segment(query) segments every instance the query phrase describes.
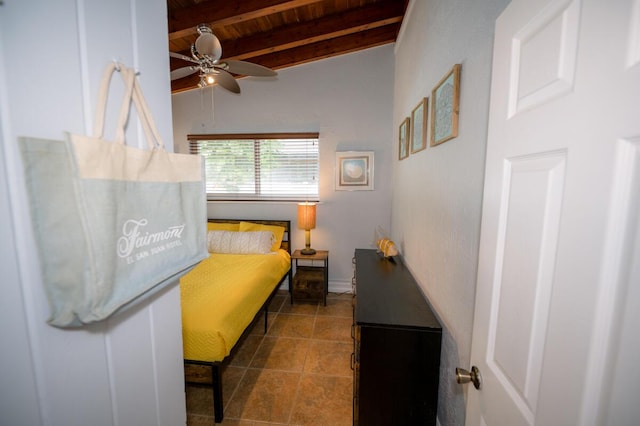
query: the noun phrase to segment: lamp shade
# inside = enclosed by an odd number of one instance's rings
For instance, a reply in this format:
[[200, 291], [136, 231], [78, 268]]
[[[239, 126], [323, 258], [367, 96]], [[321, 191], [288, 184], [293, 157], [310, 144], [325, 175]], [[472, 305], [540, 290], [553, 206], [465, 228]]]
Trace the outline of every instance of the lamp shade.
[[302, 229], [307, 230], [314, 229], [316, 225], [316, 204], [314, 203], [304, 202], [306, 203], [298, 203], [298, 229]]

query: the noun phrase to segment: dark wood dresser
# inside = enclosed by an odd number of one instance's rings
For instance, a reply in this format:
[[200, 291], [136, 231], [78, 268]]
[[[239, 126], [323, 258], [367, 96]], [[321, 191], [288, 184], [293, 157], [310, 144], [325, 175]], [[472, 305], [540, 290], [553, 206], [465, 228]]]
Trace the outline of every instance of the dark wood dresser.
[[354, 350], [352, 365], [354, 372], [354, 390], [353, 419], [354, 425], [368, 426], [375, 425], [436, 425], [442, 328], [409, 271], [398, 255], [392, 260], [385, 259], [374, 250], [356, 248], [354, 260], [355, 265], [354, 282], [354, 324], [353, 328]]

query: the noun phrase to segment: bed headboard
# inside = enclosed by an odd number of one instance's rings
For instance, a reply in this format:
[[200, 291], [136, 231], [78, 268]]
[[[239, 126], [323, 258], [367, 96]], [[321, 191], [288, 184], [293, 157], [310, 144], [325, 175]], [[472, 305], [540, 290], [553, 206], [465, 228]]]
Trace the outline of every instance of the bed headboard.
[[280, 248], [285, 250], [291, 255], [290, 240], [290, 220], [269, 220], [261, 219], [263, 220], [249, 219], [213, 219], [209, 218], [207, 222], [222, 223], [232, 223], [249, 222], [268, 225], [280, 226], [285, 228], [285, 230], [281, 244]]

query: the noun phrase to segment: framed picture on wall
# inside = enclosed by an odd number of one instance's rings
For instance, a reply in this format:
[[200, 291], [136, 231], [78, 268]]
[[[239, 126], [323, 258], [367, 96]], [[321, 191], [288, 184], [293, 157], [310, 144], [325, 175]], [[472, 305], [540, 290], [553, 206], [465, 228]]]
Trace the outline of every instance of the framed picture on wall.
[[336, 152], [336, 177], [335, 190], [342, 190], [351, 191], [362, 190], [374, 190], [374, 151], [346, 151], [344, 152]]
[[420, 102], [412, 111], [411, 120], [411, 136], [410, 153], [413, 154], [425, 149], [427, 146], [427, 120], [428, 98], [424, 97]]
[[431, 129], [430, 145], [435, 146], [454, 138], [457, 137], [458, 131], [459, 107], [460, 77], [461, 64], [456, 64], [440, 81], [432, 90], [431, 99]]
[[410, 118], [408, 117], [403, 120], [403, 121], [399, 127], [399, 142], [398, 159], [401, 160], [409, 156], [409, 147], [410, 125]]

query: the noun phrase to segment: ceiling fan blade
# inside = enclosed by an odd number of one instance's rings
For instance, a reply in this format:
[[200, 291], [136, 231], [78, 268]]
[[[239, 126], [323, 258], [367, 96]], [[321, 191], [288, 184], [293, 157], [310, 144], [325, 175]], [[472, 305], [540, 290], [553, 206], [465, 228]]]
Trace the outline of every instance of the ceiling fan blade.
[[185, 77], [194, 73], [198, 70], [198, 67], [194, 66], [189, 66], [185, 67], [182, 67], [175, 70], [171, 71], [170, 76], [171, 74], [171, 80], [174, 80], [179, 79]]
[[195, 42], [195, 47], [197, 51], [200, 55], [205, 55], [210, 57], [214, 62], [220, 59], [222, 52], [222, 47], [219, 40], [214, 34], [205, 32], [198, 37]]
[[199, 62], [188, 56], [173, 52], [169, 52], [169, 56], [191, 62], [195, 63], [199, 63]]
[[253, 63], [245, 61], [237, 60], [226, 60], [224, 61], [227, 65], [227, 70], [232, 73], [237, 74], [249, 76], [254, 76], [263, 77], [274, 76], [278, 73], [269, 68]]
[[238, 94], [241, 92], [240, 87], [234, 77], [230, 74], [224, 70], [216, 69], [216, 73], [213, 75], [215, 82], [225, 89]]

